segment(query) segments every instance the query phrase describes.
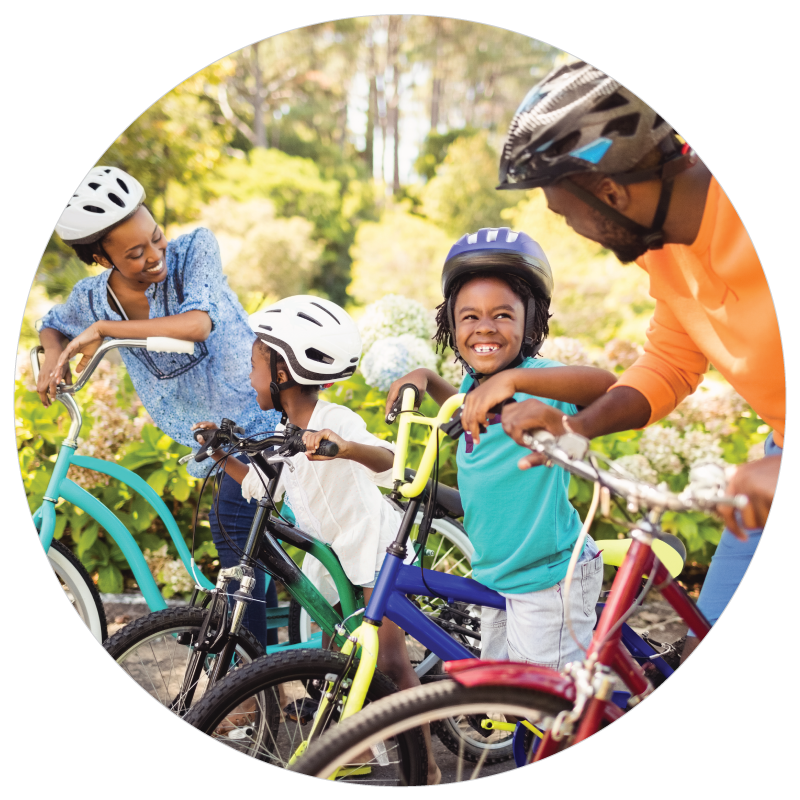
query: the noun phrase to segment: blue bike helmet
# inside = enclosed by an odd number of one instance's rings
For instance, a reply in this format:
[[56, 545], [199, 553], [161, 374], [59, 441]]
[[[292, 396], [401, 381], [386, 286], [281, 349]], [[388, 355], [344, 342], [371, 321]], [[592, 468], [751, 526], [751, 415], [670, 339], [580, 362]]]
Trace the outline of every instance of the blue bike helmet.
[[[442, 289], [447, 305], [447, 315], [452, 337], [455, 342], [455, 325], [451, 287], [456, 279], [469, 274], [514, 275], [529, 285], [534, 296], [528, 299], [525, 321], [525, 333], [519, 357], [510, 367], [518, 365], [525, 358], [534, 356], [544, 342], [534, 340], [534, 323], [536, 298], [543, 298], [549, 305], [553, 290], [553, 278], [549, 263], [541, 246], [527, 234], [504, 228], [483, 228], [475, 233], [465, 234], [450, 249], [442, 271]], [[456, 356], [464, 363], [460, 355], [456, 351]]]

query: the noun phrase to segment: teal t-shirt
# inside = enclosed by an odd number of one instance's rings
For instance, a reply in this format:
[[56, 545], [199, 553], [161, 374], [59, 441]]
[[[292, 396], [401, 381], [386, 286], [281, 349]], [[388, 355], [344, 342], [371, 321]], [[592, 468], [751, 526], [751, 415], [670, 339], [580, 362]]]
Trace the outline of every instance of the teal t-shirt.
[[[464, 435], [459, 441], [457, 452], [458, 482], [465, 514], [464, 525], [474, 547], [472, 565], [474, 578], [494, 590], [510, 594], [538, 591], [555, 585], [565, 577], [571, 553], [582, 524], [577, 512], [568, 500], [569, 474], [560, 467], [538, 467], [525, 471], [518, 470], [518, 460], [531, 451], [514, 442], [503, 430], [501, 424], [492, 424], [468, 454]], [[541, 358], [527, 358], [519, 368], [563, 367], [559, 362]], [[577, 413], [576, 405], [541, 398], [535, 398], [570, 415]], [[529, 399], [531, 395], [519, 393], [513, 395], [518, 402]], [[461, 392], [472, 384], [468, 375], [462, 383]]]

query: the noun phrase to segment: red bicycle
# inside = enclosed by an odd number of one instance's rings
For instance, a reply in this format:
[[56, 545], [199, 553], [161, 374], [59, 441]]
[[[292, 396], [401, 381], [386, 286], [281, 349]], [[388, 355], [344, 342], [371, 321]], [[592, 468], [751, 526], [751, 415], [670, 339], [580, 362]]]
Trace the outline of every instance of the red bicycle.
[[[657, 542], [670, 538], [661, 532], [660, 521], [665, 511], [712, 511], [721, 504], [743, 507], [747, 498], [725, 496], [726, 471], [717, 464], [701, 464], [691, 471], [689, 485], [679, 494], [634, 478], [612, 464], [603, 470], [585, 438], [569, 433], [557, 438], [544, 430], [526, 434], [525, 445], [575, 475], [595, 483], [594, 496], [568, 570], [567, 587], [590, 526], [601, 502], [607, 516], [611, 494], [625, 501], [628, 511], [637, 517], [604, 608], [583, 661], [570, 663], [562, 672], [527, 664], [469, 659], [446, 663], [444, 679], [376, 702], [324, 735], [292, 768], [299, 773], [326, 778], [365, 753], [397, 752], [393, 741], [399, 735], [423, 723], [456, 718], [480, 735], [491, 736], [495, 730], [514, 730], [515, 759], [518, 766], [537, 761], [585, 739], [651, 694], [655, 686], [621, 642], [623, 624], [654, 587], [701, 640], [710, 631], [710, 625], [654, 551], [666, 552]], [[479, 777], [483, 764], [479, 761], [469, 772], [469, 778]], [[668, 647], [650, 659], [674, 655]], [[460, 767], [455, 780], [464, 777]], [[628, 691], [618, 691], [621, 682]]]

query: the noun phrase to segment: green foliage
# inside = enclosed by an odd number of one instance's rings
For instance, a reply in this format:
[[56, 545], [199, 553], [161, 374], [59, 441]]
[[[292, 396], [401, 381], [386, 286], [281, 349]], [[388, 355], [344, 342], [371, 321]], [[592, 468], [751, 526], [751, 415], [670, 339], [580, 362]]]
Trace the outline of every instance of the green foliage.
[[351, 252], [353, 261], [352, 270], [353, 279], [349, 289], [351, 296], [359, 303], [366, 304], [374, 302], [389, 294], [397, 294], [414, 299], [430, 310], [441, 302], [440, 276], [443, 263], [452, 241], [450, 237], [434, 224], [421, 217], [411, 214], [404, 205], [389, 207], [378, 222], [364, 222], [358, 229]]
[[500, 192], [496, 191], [499, 155], [489, 143], [487, 134], [482, 132], [472, 136], [459, 138], [450, 145], [444, 160], [422, 192], [424, 214], [451, 236], [456, 238], [483, 227], [499, 227], [504, 224], [501, 213], [519, 199], [511, 192]]
[[450, 146], [454, 141], [460, 138], [467, 138], [477, 133], [477, 129], [470, 127], [452, 129], [444, 133], [432, 130], [428, 133], [420, 149], [419, 154], [414, 163], [414, 169], [416, 173], [427, 180], [431, 180], [434, 176], [438, 167], [444, 160]]
[[[192, 494], [199, 484], [176, 461], [190, 449], [176, 443], [138, 415], [141, 437], [123, 440], [110, 458], [139, 475], [161, 496], [172, 513], [189, 546], [194, 505]], [[25, 373], [15, 383], [15, 408], [18, 455], [23, 482], [32, 513], [40, 506], [51, 476], [60, 443], [67, 433], [69, 419], [60, 403], [44, 408]], [[123, 553], [110, 536], [88, 514], [62, 500], [57, 504], [55, 537], [69, 545], [95, 579], [101, 592], [117, 593], [133, 581]], [[71, 467], [67, 476], [88, 490], [118, 517], [133, 536], [140, 548], [155, 551], [165, 546], [171, 560], [177, 558], [177, 552], [165, 527], [153, 508], [137, 493], [123, 484], [88, 470]], [[89, 384], [79, 397], [84, 417], [81, 441], [99, 448], [105, 441], [97, 433], [115, 425], [113, 410], [102, 404], [96, 407], [93, 401], [101, 383]], [[207, 575], [215, 570], [217, 556], [207, 522], [198, 524], [196, 559]], [[116, 394], [119, 407], [131, 409], [136, 399], [128, 380], [120, 381]], [[96, 457], [104, 457], [104, 452], [93, 452]]]

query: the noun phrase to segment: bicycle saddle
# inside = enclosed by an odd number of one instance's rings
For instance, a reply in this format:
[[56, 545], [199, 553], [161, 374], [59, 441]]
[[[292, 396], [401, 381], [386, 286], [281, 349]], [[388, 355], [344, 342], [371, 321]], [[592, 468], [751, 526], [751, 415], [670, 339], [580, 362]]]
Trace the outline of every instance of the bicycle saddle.
[[[441, 509], [442, 513], [437, 513], [436, 516], [441, 517], [448, 515], [458, 518], [464, 516], [464, 511], [461, 502], [460, 493], [456, 490], [437, 481], [436, 498], [437, 512]], [[416, 474], [415, 470], [406, 468], [405, 473], [405, 478], [407, 482], [412, 482]], [[433, 482], [429, 479], [423, 492], [423, 496], [426, 501], [429, 497]]]
[[[677, 577], [683, 568], [686, 557], [686, 551], [684, 545], [677, 537], [666, 534], [660, 534], [664, 539], [656, 539], [653, 543], [653, 549], [656, 555], [666, 568], [673, 578]], [[604, 564], [617, 567], [622, 565], [633, 539], [621, 539], [597, 540], [596, 544], [601, 553]]]

